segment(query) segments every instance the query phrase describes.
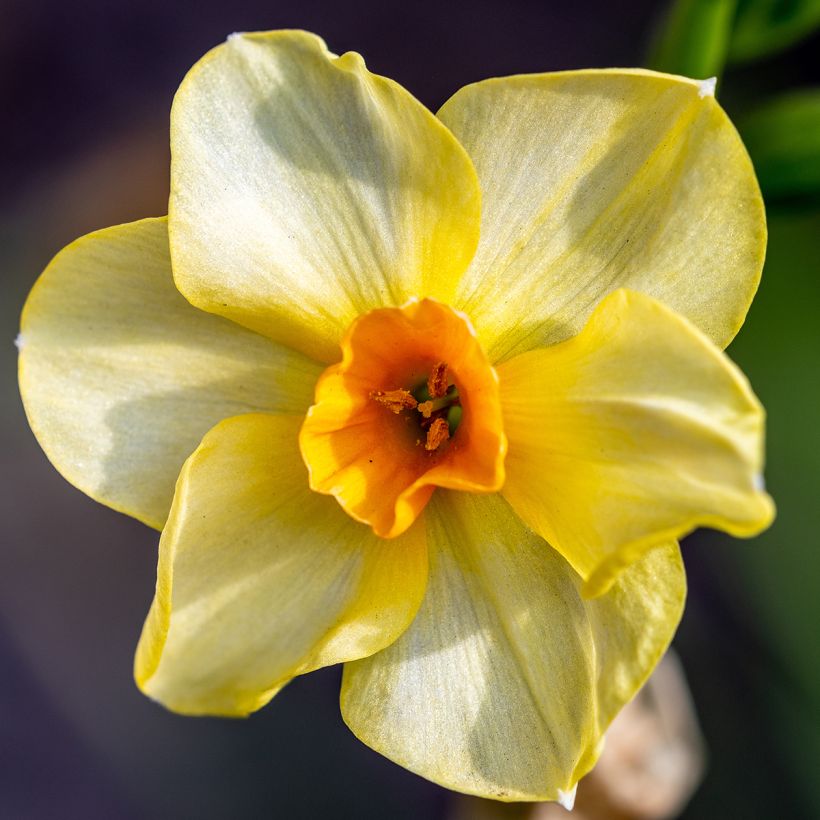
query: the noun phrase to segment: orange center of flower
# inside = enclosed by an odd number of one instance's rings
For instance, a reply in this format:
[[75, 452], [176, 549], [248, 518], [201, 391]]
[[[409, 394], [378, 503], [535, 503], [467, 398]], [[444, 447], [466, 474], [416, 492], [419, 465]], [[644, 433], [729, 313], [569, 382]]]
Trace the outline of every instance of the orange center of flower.
[[443, 304], [427, 299], [398, 308], [377, 309], [356, 319], [342, 341], [343, 361], [327, 369], [317, 384], [315, 399], [300, 433], [301, 452], [309, 471], [311, 489], [334, 496], [351, 517], [370, 525], [378, 536], [393, 537], [405, 531], [424, 508], [436, 486], [478, 492], [498, 491], [503, 483], [506, 439], [503, 433], [497, 379], [466, 317]]

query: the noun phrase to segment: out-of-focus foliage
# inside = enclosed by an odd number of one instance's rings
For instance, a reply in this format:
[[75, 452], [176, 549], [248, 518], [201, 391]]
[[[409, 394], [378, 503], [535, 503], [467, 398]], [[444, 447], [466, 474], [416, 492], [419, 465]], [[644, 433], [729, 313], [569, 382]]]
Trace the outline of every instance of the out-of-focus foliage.
[[[820, 88], [789, 92], [766, 102], [738, 120], [737, 124], [754, 164], [764, 196], [775, 197], [816, 193], [820, 192]], [[820, 258], [820, 249], [814, 249], [814, 259]]]
[[727, 58], [737, 0], [677, 0], [670, 5], [664, 24], [657, 30], [648, 61], [648, 67], [667, 72], [701, 79], [720, 76]]
[[[768, 56], [789, 47], [810, 34], [820, 25], [820, 0], [739, 0], [729, 47], [729, 59], [731, 63], [741, 63]], [[721, 0], [713, 0], [715, 5]]]
[[728, 61], [729, 65], [744, 63], [771, 55], [788, 48], [820, 27], [820, 0], [673, 0], [649, 48], [648, 67], [696, 78], [719, 77]]

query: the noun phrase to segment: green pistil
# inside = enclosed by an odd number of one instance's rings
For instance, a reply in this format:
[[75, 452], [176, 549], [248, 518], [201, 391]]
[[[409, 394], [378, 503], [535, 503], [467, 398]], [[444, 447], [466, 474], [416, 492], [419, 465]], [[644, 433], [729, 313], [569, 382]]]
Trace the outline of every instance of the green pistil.
[[450, 436], [452, 437], [461, 422], [463, 410], [461, 405], [451, 405], [447, 412], [446, 418], [448, 425]]

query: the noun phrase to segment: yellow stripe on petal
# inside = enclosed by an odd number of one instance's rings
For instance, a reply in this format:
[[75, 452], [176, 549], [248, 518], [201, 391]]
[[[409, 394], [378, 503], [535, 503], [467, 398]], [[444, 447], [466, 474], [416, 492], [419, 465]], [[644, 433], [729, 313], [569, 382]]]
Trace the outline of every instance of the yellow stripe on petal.
[[181, 291], [197, 306], [226, 316], [328, 363], [336, 359], [341, 336], [356, 316], [381, 306], [398, 306], [412, 296], [428, 295], [447, 302], [477, 246], [481, 200], [475, 172], [465, 151], [440, 121], [396, 83], [368, 72], [359, 54], [332, 55], [318, 37], [304, 32], [282, 31], [232, 36], [197, 63], [180, 86], [172, 111], [172, 191], [170, 203], [171, 246], [176, 280]]
[[480, 244], [453, 305], [470, 315], [492, 362], [502, 360], [535, 347], [559, 342], [577, 333], [602, 297], [622, 286], [655, 296], [691, 320], [716, 343], [725, 347], [740, 327], [758, 284], [764, 258], [766, 234], [764, 207], [749, 158], [733, 126], [712, 95], [713, 85], [643, 70], [592, 70], [494, 79], [467, 86], [448, 101], [438, 114], [470, 153], [481, 183], [483, 206]]
[[504, 423], [509, 442], [505, 496], [523, 519], [557, 549], [588, 582], [589, 595], [604, 591], [617, 573], [647, 549], [686, 534], [700, 524], [751, 537], [769, 525], [774, 515], [773, 502], [762, 489], [764, 412], [745, 379], [731, 361], [688, 321], [646, 295], [621, 290], [604, 299], [578, 337], [558, 345], [523, 354], [499, 366]]
[[227, 419], [207, 434], [182, 471], [169, 520], [160, 543], [157, 591], [136, 655], [135, 676], [141, 690], [174, 711], [192, 714], [244, 715], [264, 705], [292, 677], [326, 665], [366, 656], [393, 642], [411, 622], [422, 599], [426, 581], [427, 562], [424, 529], [418, 525], [396, 540], [384, 541], [348, 517], [333, 499], [308, 491], [306, 471], [297, 448], [300, 418], [253, 414]]
[[208, 429], [227, 416], [254, 411], [305, 412], [321, 369], [307, 358], [231, 322], [193, 307], [176, 291], [171, 274], [166, 220], [162, 217], [114, 227], [80, 238], [56, 255], [31, 292], [21, 319], [20, 388], [30, 425], [50, 460], [71, 483], [101, 502], [161, 529], [167, 516], [180, 467]]
[[582, 599], [581, 581], [568, 564], [540, 538], [526, 529], [501, 497], [440, 491], [427, 508], [430, 577], [424, 601], [412, 625], [394, 644], [372, 657], [345, 665], [341, 701], [344, 719], [362, 741], [399, 764], [450, 789], [502, 800], [556, 800], [568, 793], [595, 762], [607, 724], [646, 679], [668, 645], [681, 616], [686, 582], [676, 545], [652, 553], [625, 572], [608, 594], [590, 601]]

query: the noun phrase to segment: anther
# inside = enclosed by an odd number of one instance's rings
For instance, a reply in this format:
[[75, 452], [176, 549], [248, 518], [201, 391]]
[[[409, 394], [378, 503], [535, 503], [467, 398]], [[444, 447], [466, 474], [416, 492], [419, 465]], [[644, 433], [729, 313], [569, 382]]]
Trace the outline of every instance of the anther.
[[399, 414], [405, 409], [415, 409], [418, 403], [416, 399], [411, 395], [409, 391], [402, 389], [385, 391], [371, 391], [370, 397], [385, 406], [395, 414]]
[[426, 451], [434, 451], [442, 444], [449, 439], [449, 426], [444, 418], [439, 417], [435, 419], [428, 429], [425, 446]]
[[442, 397], [446, 394], [448, 386], [448, 365], [444, 362], [437, 362], [432, 369], [427, 384], [429, 394], [431, 398], [438, 398]]

